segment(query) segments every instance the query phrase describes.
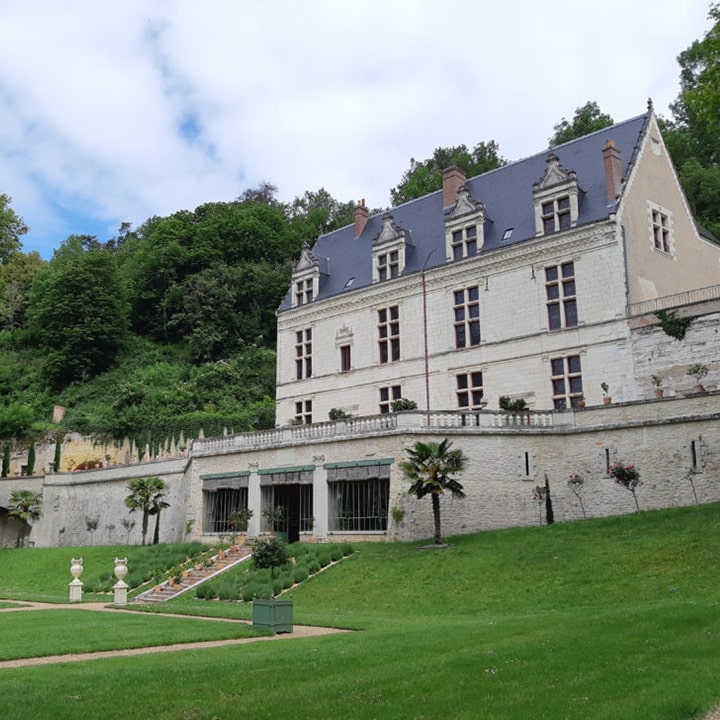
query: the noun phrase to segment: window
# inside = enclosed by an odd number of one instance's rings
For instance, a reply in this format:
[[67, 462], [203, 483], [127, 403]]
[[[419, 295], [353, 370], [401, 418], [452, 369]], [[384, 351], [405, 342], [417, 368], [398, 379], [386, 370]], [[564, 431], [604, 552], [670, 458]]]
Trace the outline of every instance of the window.
[[378, 273], [378, 280], [383, 281], [388, 279], [397, 278], [399, 275], [399, 253], [396, 249], [389, 252], [377, 255]]
[[476, 255], [477, 251], [477, 225], [471, 225], [462, 229], [456, 230], [452, 232], [451, 247], [452, 256], [454, 260], [458, 260], [467, 257]]
[[655, 249], [667, 253], [671, 253], [670, 240], [670, 224], [668, 215], [656, 209], [652, 209], [651, 213], [652, 219], [652, 228], [653, 242]]
[[312, 400], [295, 401], [295, 416], [294, 418], [296, 422], [300, 422], [306, 424], [312, 424]]
[[394, 306], [384, 309], [378, 310], [378, 338], [379, 362], [383, 364], [400, 359], [399, 311], [399, 306]]
[[570, 200], [569, 196], [563, 196], [552, 200], [542, 203], [541, 210], [543, 233], [547, 234], [571, 228], [571, 215]]
[[462, 348], [479, 345], [481, 340], [480, 333], [479, 306], [479, 286], [473, 286], [463, 290], [454, 291], [454, 305], [453, 310], [454, 314], [455, 348]]
[[390, 412], [392, 403], [395, 400], [400, 400], [402, 396], [401, 385], [393, 385], [395, 386], [384, 387], [380, 388], [380, 404], [379, 406], [381, 414], [386, 414]]
[[[203, 503], [204, 507], [202, 533], [231, 533], [232, 529], [229, 523], [229, 516], [236, 508], [247, 507], [248, 495], [248, 487], [222, 487], [214, 488], [209, 484], [204, 483], [203, 492]], [[230, 486], [234, 483], [226, 483]]]
[[366, 467], [362, 466], [328, 470], [328, 500], [329, 504], [328, 523], [330, 532], [359, 532], [386, 531], [389, 506], [389, 466], [384, 465]]
[[575, 279], [573, 262], [569, 262], [545, 268], [545, 275], [548, 321], [548, 327], [552, 330], [577, 326], [578, 322]]
[[456, 375], [456, 395], [458, 408], [462, 409], [479, 410], [483, 408], [485, 404], [483, 401], [483, 379], [482, 372], [476, 371], [473, 372], [460, 374]]
[[579, 354], [566, 357], [551, 359], [551, 374], [552, 390], [554, 409], [563, 410], [569, 407], [576, 407], [583, 394], [581, 366], [581, 360]]
[[512, 237], [513, 230], [514, 228], [510, 227], [512, 228], [507, 228], [504, 232], [502, 237], [502, 241], [506, 241], [511, 239]]
[[302, 305], [310, 302], [314, 299], [313, 286], [313, 281], [312, 277], [307, 279], [297, 281], [295, 285], [295, 305]]
[[352, 366], [351, 361], [351, 345], [344, 345], [340, 347], [340, 372], [349, 372]]
[[295, 345], [296, 355], [296, 380], [311, 378], [312, 374], [312, 328], [307, 329], [296, 332], [296, 341]]

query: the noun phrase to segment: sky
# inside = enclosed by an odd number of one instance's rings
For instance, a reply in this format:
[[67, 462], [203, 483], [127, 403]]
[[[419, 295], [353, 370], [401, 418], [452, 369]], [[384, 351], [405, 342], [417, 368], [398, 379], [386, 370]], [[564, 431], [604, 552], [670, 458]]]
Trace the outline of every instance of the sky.
[[644, 113], [650, 97], [658, 114], [668, 117], [679, 90], [678, 54], [710, 29], [707, 0], [605, 0], [601, 3], [524, 0], [353, 0], [122, 0], [0, 0], [0, 192], [12, 197], [12, 207], [31, 229], [22, 239], [24, 252], [37, 251], [47, 260], [70, 234], [90, 234], [102, 241], [115, 237], [122, 222], [140, 225], [144, 220], [215, 201], [230, 201], [266, 180], [276, 186], [281, 202], [323, 188], [341, 202], [364, 200], [369, 207], [385, 207], [412, 159], [428, 159], [436, 148], [496, 140], [502, 156], [513, 161], [544, 150], [556, 124], [590, 100], [618, 122]]

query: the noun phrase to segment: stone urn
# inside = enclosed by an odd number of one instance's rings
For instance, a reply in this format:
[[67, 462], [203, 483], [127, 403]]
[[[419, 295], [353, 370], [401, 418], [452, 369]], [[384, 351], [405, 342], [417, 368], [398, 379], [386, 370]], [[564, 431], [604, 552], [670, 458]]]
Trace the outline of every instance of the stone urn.
[[69, 584], [69, 598], [70, 602], [78, 602], [82, 600], [83, 584], [79, 578], [84, 569], [83, 564], [83, 558], [72, 558], [71, 561], [70, 571], [74, 579]]
[[127, 562], [127, 557], [125, 558], [115, 558], [115, 564], [114, 573], [119, 582], [124, 582], [126, 577], [128, 573]]

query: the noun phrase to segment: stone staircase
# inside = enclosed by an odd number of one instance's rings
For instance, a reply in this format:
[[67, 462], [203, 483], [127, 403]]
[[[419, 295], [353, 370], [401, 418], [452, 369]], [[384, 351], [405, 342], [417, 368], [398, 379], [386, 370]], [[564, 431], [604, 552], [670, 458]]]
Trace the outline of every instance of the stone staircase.
[[172, 578], [134, 597], [132, 602], [145, 604], [150, 603], [163, 602], [179, 596], [207, 581], [240, 564], [249, 560], [253, 556], [250, 548], [246, 546], [238, 546], [226, 550], [222, 550], [210, 559], [211, 564], [207, 565], [196, 566], [183, 573], [182, 579], [178, 582]]

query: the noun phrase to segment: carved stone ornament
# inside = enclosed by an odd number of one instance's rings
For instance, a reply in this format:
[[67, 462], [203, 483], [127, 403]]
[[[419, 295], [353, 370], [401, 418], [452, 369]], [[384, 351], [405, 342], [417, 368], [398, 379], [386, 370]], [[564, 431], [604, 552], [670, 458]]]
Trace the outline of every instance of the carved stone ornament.
[[485, 208], [483, 203], [475, 200], [471, 197], [467, 185], [463, 183], [457, 192], [457, 199], [454, 205], [447, 215], [447, 220], [452, 220], [456, 218], [475, 213], [480, 213], [484, 218]]
[[576, 174], [574, 170], [567, 170], [561, 166], [557, 155], [552, 151], [548, 156], [546, 161], [547, 165], [544, 175], [533, 185], [533, 190], [538, 191], [558, 185], [569, 183], [576, 183]]
[[373, 245], [382, 245], [399, 241], [403, 241], [409, 243], [410, 240], [409, 233], [394, 222], [393, 216], [390, 212], [386, 212], [383, 216], [383, 227], [373, 241]]

